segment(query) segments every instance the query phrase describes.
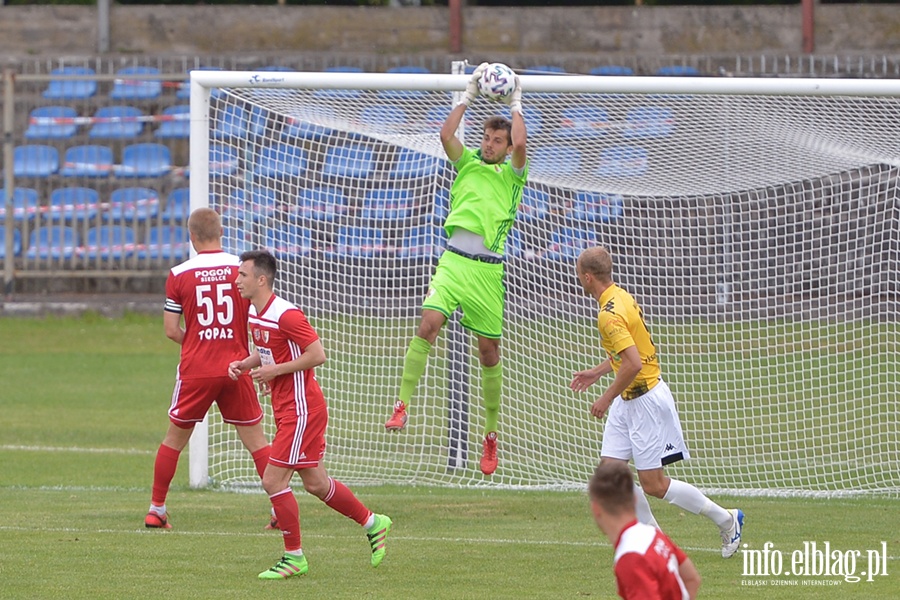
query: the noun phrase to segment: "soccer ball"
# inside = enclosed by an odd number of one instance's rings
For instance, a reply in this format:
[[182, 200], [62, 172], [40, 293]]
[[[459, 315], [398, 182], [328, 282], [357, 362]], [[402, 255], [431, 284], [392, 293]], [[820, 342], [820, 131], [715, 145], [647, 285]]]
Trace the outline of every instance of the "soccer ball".
[[514, 91], [517, 81], [517, 76], [513, 70], [505, 64], [499, 63], [491, 63], [482, 74], [478, 81], [479, 92], [488, 99], [492, 101], [500, 101], [506, 98]]

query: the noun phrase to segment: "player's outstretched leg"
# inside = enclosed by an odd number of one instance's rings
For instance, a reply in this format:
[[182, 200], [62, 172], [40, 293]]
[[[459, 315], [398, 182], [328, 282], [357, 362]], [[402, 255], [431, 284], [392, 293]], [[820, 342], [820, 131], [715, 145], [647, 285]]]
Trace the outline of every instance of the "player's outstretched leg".
[[257, 578], [265, 580], [274, 580], [285, 579], [290, 577], [303, 575], [308, 572], [308, 563], [305, 555], [285, 554], [274, 566], [259, 574]]
[[739, 509], [729, 509], [728, 511], [732, 516], [732, 522], [729, 527], [720, 530], [722, 539], [722, 558], [729, 558], [733, 556], [740, 546], [744, 517], [744, 513]]
[[386, 541], [392, 527], [392, 520], [386, 515], [375, 514], [373, 526], [366, 533], [371, 549], [371, 564], [373, 568], [379, 567], [386, 553]]
[[408, 416], [406, 411], [407, 405], [402, 401], [398, 399], [394, 405], [393, 415], [392, 415], [385, 424], [385, 428], [390, 431], [399, 431], [404, 428], [408, 420]]

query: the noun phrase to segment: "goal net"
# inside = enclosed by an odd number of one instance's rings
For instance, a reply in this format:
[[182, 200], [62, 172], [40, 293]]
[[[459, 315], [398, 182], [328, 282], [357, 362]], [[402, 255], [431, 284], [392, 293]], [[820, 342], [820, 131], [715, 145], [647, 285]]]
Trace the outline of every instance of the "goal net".
[[[440, 336], [409, 410], [410, 422], [402, 433], [383, 429], [397, 394], [406, 347], [417, 327], [419, 308], [445, 238], [441, 229], [455, 172], [443, 154], [437, 132], [467, 83], [457, 62], [454, 74], [422, 74], [194, 72], [192, 81], [191, 208], [208, 203], [224, 215], [227, 250], [269, 247], [281, 261], [275, 292], [302, 307], [323, 340], [329, 360], [316, 371], [330, 408], [326, 467], [347, 482], [566, 489], [583, 488], [599, 458], [603, 424], [590, 416], [589, 407], [610, 379], [601, 380], [590, 393], [576, 394], [568, 388], [573, 372], [602, 362], [594, 301], [582, 292], [575, 276], [575, 257], [588, 245], [603, 244], [613, 252], [615, 281], [637, 297], [659, 351], [663, 375], [674, 392], [692, 458], [667, 469], [713, 494], [810, 495], [900, 494], [900, 416], [894, 395], [900, 381], [898, 358], [898, 176], [900, 172], [900, 81], [872, 80], [522, 76], [531, 171], [516, 225], [507, 244], [507, 314], [501, 350], [505, 375], [501, 410], [498, 471], [489, 479], [478, 470], [484, 421], [475, 340], [452, 319]], [[192, 485], [259, 486], [252, 462], [232, 429], [214, 413], [191, 442]], [[508, 114], [506, 106], [479, 99], [467, 113], [462, 133], [467, 146], [478, 146], [485, 117]]]

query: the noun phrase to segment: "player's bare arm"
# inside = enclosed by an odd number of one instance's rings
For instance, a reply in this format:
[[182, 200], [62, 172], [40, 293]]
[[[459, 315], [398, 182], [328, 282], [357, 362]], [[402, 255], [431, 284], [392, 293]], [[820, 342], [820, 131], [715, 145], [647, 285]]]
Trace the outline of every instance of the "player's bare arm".
[[679, 573], [691, 600], [695, 600], [697, 597], [698, 591], [701, 584], [701, 578], [696, 568], [690, 559], [691, 558], [686, 558], [679, 566]]
[[326, 360], [326, 356], [322, 342], [317, 340], [306, 347], [302, 349], [301, 355], [296, 359], [283, 363], [262, 366], [252, 371], [251, 376], [256, 382], [262, 383], [266, 383], [277, 377], [300, 371], [305, 371], [324, 364]]
[[607, 389], [593, 404], [590, 412], [596, 418], [601, 419], [609, 408], [613, 400], [628, 388], [640, 371], [642, 366], [641, 358], [636, 346], [631, 346], [620, 352], [621, 362], [620, 366], [612, 383]]
[[583, 392], [599, 380], [603, 376], [613, 371], [610, 359], [606, 359], [604, 362], [592, 368], [577, 372], [573, 374], [573, 379], [569, 387], [574, 391], [579, 392]]
[[167, 337], [181, 346], [183, 342], [185, 332], [181, 325], [182, 314], [165, 311], [163, 315], [164, 319], [164, 330]]

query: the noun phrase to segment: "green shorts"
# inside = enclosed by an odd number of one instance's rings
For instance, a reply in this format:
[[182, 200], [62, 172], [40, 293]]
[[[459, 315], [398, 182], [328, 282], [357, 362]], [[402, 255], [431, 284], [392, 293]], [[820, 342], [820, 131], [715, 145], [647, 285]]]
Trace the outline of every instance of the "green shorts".
[[466, 258], [446, 250], [440, 258], [422, 305], [422, 309], [437, 310], [449, 318], [457, 308], [461, 308], [463, 313], [461, 324], [469, 330], [486, 338], [501, 339], [502, 333], [505, 298], [504, 267], [502, 263], [493, 264], [480, 262]]

